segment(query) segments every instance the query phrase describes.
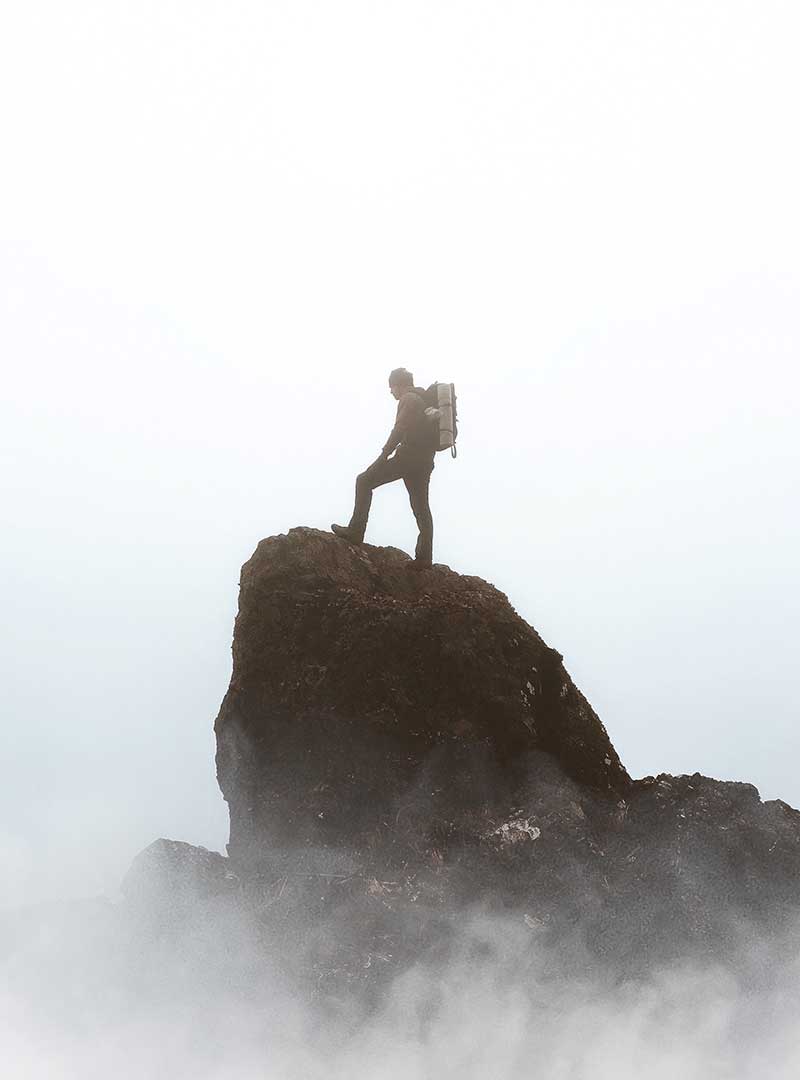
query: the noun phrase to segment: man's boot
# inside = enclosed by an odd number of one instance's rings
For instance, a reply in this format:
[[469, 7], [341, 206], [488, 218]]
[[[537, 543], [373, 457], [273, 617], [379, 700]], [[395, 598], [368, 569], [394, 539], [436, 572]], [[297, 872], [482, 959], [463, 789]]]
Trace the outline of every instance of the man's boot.
[[335, 535], [354, 544], [360, 544], [363, 540], [364, 534], [351, 526], [344, 526], [336, 524], [332, 524], [331, 529]]

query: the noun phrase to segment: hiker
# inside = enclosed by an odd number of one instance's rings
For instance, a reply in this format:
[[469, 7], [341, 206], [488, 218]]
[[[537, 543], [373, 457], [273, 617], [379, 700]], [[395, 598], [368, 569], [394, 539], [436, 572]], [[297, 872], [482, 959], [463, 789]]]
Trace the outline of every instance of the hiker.
[[410, 565], [413, 569], [424, 570], [432, 566], [433, 523], [429, 502], [429, 486], [436, 451], [439, 447], [439, 428], [425, 416], [426, 391], [414, 386], [413, 375], [404, 368], [397, 368], [389, 374], [389, 390], [398, 402], [396, 421], [379, 458], [357, 477], [354, 510], [348, 526], [332, 524], [332, 530], [336, 535], [354, 543], [359, 543], [364, 539], [374, 489], [400, 479], [404, 481], [419, 531], [414, 560]]

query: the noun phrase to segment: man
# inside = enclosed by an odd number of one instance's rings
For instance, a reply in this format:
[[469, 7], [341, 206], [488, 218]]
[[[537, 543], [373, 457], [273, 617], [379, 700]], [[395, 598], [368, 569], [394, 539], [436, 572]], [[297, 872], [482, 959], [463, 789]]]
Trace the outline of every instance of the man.
[[413, 375], [404, 368], [396, 368], [389, 375], [389, 390], [398, 402], [396, 422], [378, 459], [357, 477], [354, 512], [348, 526], [332, 524], [332, 531], [338, 536], [357, 544], [364, 539], [372, 498], [372, 492], [378, 487], [400, 479], [404, 481], [419, 530], [414, 562], [410, 565], [415, 569], [424, 570], [432, 566], [433, 524], [429, 503], [429, 486], [438, 440], [438, 426], [425, 417], [424, 391], [414, 386]]

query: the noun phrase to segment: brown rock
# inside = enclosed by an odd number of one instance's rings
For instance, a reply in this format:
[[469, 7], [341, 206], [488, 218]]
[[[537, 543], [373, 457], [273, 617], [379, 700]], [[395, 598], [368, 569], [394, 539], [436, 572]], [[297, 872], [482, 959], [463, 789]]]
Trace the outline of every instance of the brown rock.
[[524, 783], [530, 755], [546, 751], [569, 777], [597, 793], [624, 793], [631, 783], [599, 719], [567, 674], [561, 658], [513, 609], [504, 595], [480, 578], [461, 575], [441, 565], [422, 573], [409, 573], [409, 557], [394, 548], [356, 547], [318, 530], [300, 528], [262, 541], [242, 570], [233, 648], [233, 676], [215, 725], [219, 782], [231, 812], [231, 857], [252, 861], [291, 844], [362, 851], [379, 846], [388, 831], [417, 850], [434, 839], [444, 840], [478, 817], [493, 820], [510, 806]]

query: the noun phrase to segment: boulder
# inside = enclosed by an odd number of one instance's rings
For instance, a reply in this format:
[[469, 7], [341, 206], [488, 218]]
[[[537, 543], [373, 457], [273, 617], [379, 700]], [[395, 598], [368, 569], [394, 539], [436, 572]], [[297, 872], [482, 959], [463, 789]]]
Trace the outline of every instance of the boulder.
[[311, 528], [297, 528], [262, 541], [242, 570], [233, 645], [233, 674], [215, 725], [218, 780], [231, 812], [230, 856], [234, 861], [259, 862], [283, 850], [349, 853], [380, 849], [389, 838], [397, 851], [445, 846], [465, 831], [477, 833], [512, 809], [529, 779], [531, 758], [548, 754], [568, 778], [601, 795], [619, 797], [631, 783], [600, 720], [569, 677], [560, 654], [515, 612], [505, 595], [481, 578], [459, 574], [442, 565], [416, 573], [408, 556], [396, 549], [353, 545]]

